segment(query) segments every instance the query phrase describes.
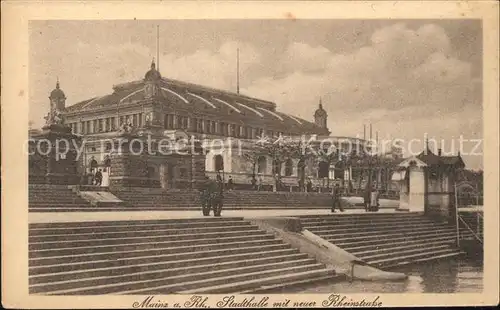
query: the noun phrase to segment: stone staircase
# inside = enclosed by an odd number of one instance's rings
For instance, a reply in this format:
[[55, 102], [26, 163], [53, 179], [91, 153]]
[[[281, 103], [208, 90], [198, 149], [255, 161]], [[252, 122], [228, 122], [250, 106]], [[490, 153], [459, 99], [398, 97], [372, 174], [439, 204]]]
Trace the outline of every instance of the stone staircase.
[[189, 219], [48, 223], [32, 223], [29, 228], [29, 294], [70, 295], [120, 294], [214, 293], [249, 293], [271, 287], [282, 287], [331, 279], [340, 276], [310, 257], [241, 218], [210, 218]]
[[407, 264], [455, 256], [463, 254], [456, 246], [456, 231], [454, 226], [441, 223], [437, 223], [421, 214], [417, 213], [398, 213], [386, 214], [369, 213], [365, 214], [339, 214], [311, 216], [300, 216], [304, 228], [318, 235], [376, 268], [387, 268]]
[[29, 185], [28, 191], [29, 199], [29, 212], [64, 211], [71, 211], [75, 210], [88, 209], [91, 207], [88, 202], [80, 197], [67, 186], [59, 185]]
[[[224, 203], [225, 209], [267, 209], [271, 208], [276, 209], [303, 208], [323, 208], [331, 205], [331, 196], [326, 193], [301, 193], [258, 191], [234, 190], [234, 191], [224, 191]], [[112, 191], [116, 196], [125, 201], [138, 208], [180, 210], [194, 209], [198, 210], [200, 205], [199, 191], [187, 190], [181, 191], [177, 190], [163, 191], [155, 189], [148, 190], [136, 191], [131, 190], [123, 191]]]
[[[172, 211], [199, 211], [201, 206], [200, 201], [199, 192], [192, 190], [177, 190], [163, 191], [159, 189], [143, 189], [139, 190], [129, 189], [111, 191], [115, 196], [124, 201], [123, 205], [104, 205], [96, 207], [89, 207], [89, 204], [85, 202], [79, 205], [72, 204], [66, 205], [58, 201], [59, 191], [50, 195], [52, 203], [47, 202], [42, 207], [38, 205], [32, 206], [30, 201], [30, 212], [93, 212], [98, 211], [102, 212], [107, 211], [163, 211], [167, 210]], [[236, 190], [224, 192], [224, 210], [241, 210], [292, 209], [323, 209], [331, 207], [331, 196], [326, 193], [319, 193], [261, 192], [253, 191]], [[351, 197], [354, 202], [352, 204], [347, 197], [343, 202], [344, 208], [363, 208], [362, 200], [357, 197]], [[394, 208], [397, 206], [393, 203], [386, 205], [382, 204], [381, 208]], [[50, 208], [51, 204], [55, 206]]]

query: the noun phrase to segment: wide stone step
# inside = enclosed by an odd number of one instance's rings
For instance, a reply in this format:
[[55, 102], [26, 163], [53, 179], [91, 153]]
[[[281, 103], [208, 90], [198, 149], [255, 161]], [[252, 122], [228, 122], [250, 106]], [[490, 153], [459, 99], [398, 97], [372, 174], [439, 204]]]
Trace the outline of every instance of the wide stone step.
[[391, 214], [384, 217], [372, 217], [364, 215], [361, 215], [357, 217], [345, 215], [340, 215], [336, 218], [332, 218], [321, 220], [317, 220], [305, 221], [301, 220], [304, 226], [308, 226], [337, 225], [355, 224], [382, 223], [409, 223], [432, 222], [428, 219], [423, 217], [405, 217], [399, 218], [397, 217], [393, 218]]
[[65, 289], [84, 288], [93, 287], [97, 285], [106, 285], [118, 283], [137, 281], [164, 279], [168, 277], [178, 277], [182, 276], [184, 280], [193, 279], [188, 276], [196, 274], [196, 279], [202, 279], [203, 273], [209, 270], [213, 272], [218, 271], [220, 273], [213, 273], [209, 276], [217, 276], [225, 274], [230, 269], [246, 267], [256, 267], [262, 265], [269, 265], [293, 261], [297, 265], [308, 264], [315, 263], [313, 259], [302, 256], [301, 257], [293, 256], [286, 256], [266, 257], [254, 259], [242, 259], [235, 261], [206, 265], [201, 265], [177, 268], [162, 268], [158, 265], [154, 269], [149, 266], [131, 266], [120, 270], [102, 271], [98, 274], [92, 274], [89, 272], [85, 275], [81, 275], [72, 279], [59, 279], [57, 281], [49, 283], [45, 282], [32, 283], [32, 279], [30, 279], [30, 291], [34, 293], [54, 291]]
[[249, 251], [236, 251], [229, 253], [223, 253], [218, 256], [210, 256], [198, 258], [178, 260], [171, 260], [171, 257], [162, 255], [153, 259], [147, 257], [124, 259], [109, 261], [104, 260], [100, 261], [93, 261], [86, 263], [73, 263], [61, 265], [61, 264], [43, 266], [29, 267], [30, 279], [33, 278], [48, 276], [56, 276], [66, 274], [70, 277], [74, 274], [84, 273], [90, 271], [97, 271], [102, 270], [117, 269], [129, 266], [154, 266], [158, 265], [164, 268], [174, 268], [203, 265], [204, 264], [216, 264], [236, 260], [278, 256], [283, 255], [293, 256], [297, 254], [306, 255], [298, 252], [298, 250], [290, 247], [286, 247], [282, 245], [280, 248], [274, 249], [277, 247], [272, 248], [266, 247], [266, 251], [259, 251], [259, 248], [254, 247], [246, 248]]
[[274, 276], [270, 276], [263, 279], [254, 279], [233, 283], [205, 287], [177, 292], [180, 294], [203, 294], [201, 293], [211, 294], [233, 293], [234, 289], [241, 290], [239, 294], [260, 293], [264, 291], [290, 285], [302, 285], [313, 282], [319, 282], [329, 280], [329, 281], [340, 278], [344, 280], [344, 277], [339, 275], [335, 275], [333, 270], [323, 269], [318, 270], [314, 270]]
[[390, 243], [385, 242], [387, 241], [376, 242], [366, 245], [361, 245], [353, 244], [349, 246], [342, 246], [342, 250], [343, 249], [355, 255], [358, 253], [371, 252], [375, 251], [384, 250], [388, 248], [394, 248], [408, 246], [412, 246], [416, 245], [425, 246], [428, 242], [429, 244], [438, 243], [451, 243], [456, 242], [455, 236], [445, 236], [444, 237], [416, 238], [414, 240], [406, 238], [398, 238], [390, 239]]
[[367, 213], [353, 214], [344, 214], [340, 213], [324, 215], [301, 215], [300, 218], [305, 222], [309, 220], [327, 220], [339, 218], [419, 218], [423, 217], [423, 213], [416, 212], [408, 213], [379, 213], [365, 212]]
[[[203, 251], [178, 253], [172, 253], [172, 248], [163, 248], [151, 250], [133, 250], [125, 252], [114, 252], [98, 255], [80, 255], [76, 256], [72, 255], [43, 258], [29, 259], [29, 267], [42, 266], [53, 266], [62, 264], [72, 265], [76, 268], [90, 268], [102, 263], [108, 263], [113, 260], [118, 264], [127, 264], [138, 261], [147, 262], [155, 262], [173, 260], [196, 258], [203, 258], [223, 255], [229, 253], [227, 248]], [[245, 253], [259, 251], [267, 251], [283, 249], [288, 249], [290, 246], [281, 242], [270, 242], [275, 240], [270, 240], [253, 246], [248, 244], [245, 246], [231, 248], [231, 254]]]
[[443, 248], [443, 249], [428, 251], [422, 250], [418, 253], [396, 257], [386, 258], [370, 261], [371, 265], [381, 268], [387, 268], [402, 265], [414, 263], [421, 261], [428, 261], [437, 259], [445, 257], [451, 257], [456, 256], [462, 254], [458, 250], [450, 248]]
[[197, 228], [220, 227], [224, 227], [228, 226], [232, 227], [239, 226], [251, 226], [249, 222], [241, 221], [228, 221], [223, 223], [217, 222], [179, 223], [158, 224], [129, 226], [98, 227], [76, 228], [58, 228], [39, 230], [35, 231], [33, 230], [29, 232], [30, 238], [30, 242], [46, 241], [55, 240], [61, 240], [63, 235], [65, 240], [73, 240], [100, 239], [106, 236], [112, 238], [126, 236], [140, 236], [149, 234], [153, 235], [157, 235], [174, 230], [183, 230]]
[[[181, 240], [170, 241], [166, 242], [156, 243], [146, 242], [151, 246], [147, 249], [158, 248], [163, 246], [167, 246], [171, 247], [190, 245], [194, 246], [197, 245], [206, 245], [223, 243], [234, 242], [246, 242], [250, 241], [261, 240], [273, 239], [276, 237], [274, 235], [263, 232], [253, 234], [235, 235], [234, 233], [228, 236], [224, 237], [211, 238], [211, 237], [206, 238], [205, 236], [198, 238], [194, 237], [193, 239]], [[116, 249], [116, 247], [113, 248]], [[134, 248], [137, 249], [137, 247]]]
[[[119, 251], [144, 250], [153, 248], [156, 245], [150, 245], [146, 247], [143, 245], [139, 246], [131, 245], [125, 245], [121, 243], [111, 244], [113, 243], [108, 243], [109, 246], [96, 248], [91, 246], [88, 246], [84, 248], [78, 246], [56, 249], [34, 250], [29, 250], [30, 258], [41, 258], [56, 257], [68, 255], [77, 255], [88, 254], [96, 256], [107, 254], [112, 255], [120, 253]], [[208, 248], [222, 248], [234, 245], [243, 244], [240, 242], [229, 242], [225, 243], [221, 243], [204, 245], [188, 245], [173, 247], [171, 247], [172, 251], [180, 250], [189, 251], [193, 251], [197, 249]], [[277, 240], [269, 239], [265, 239], [261, 240], [257, 239], [258, 240], [246, 241], [246, 244], [259, 244], [263, 245], [275, 243]], [[145, 241], [153, 242], [153, 240], [147, 240]]]
[[427, 236], [427, 237], [447, 235], [454, 235], [455, 233], [450, 229], [443, 228], [443, 229], [432, 230], [414, 231], [405, 232], [403, 233], [399, 232], [379, 234], [364, 235], [358, 236], [334, 235], [325, 235], [321, 237], [336, 245], [340, 247], [345, 246], [348, 244], [353, 244], [362, 245], [363, 243], [368, 244], [375, 242], [387, 242], [387, 240], [392, 240], [392, 238], [418, 238], [421, 236]]
[[390, 218], [386, 220], [379, 219], [375, 220], [358, 220], [354, 219], [352, 220], [340, 221], [332, 222], [334, 221], [323, 222], [307, 223], [303, 223], [303, 226], [308, 229], [320, 228], [322, 227], [343, 229], [341, 228], [350, 228], [372, 226], [375, 224], [378, 226], [391, 226], [395, 225], [399, 226], [410, 225], [435, 224], [434, 222], [427, 219], [421, 218], [418, 219], [392, 220]]
[[358, 224], [377, 223], [410, 223], [433, 222], [429, 219], [424, 217], [412, 217], [394, 218], [390, 215], [383, 217], [373, 217], [361, 215], [357, 217], [339, 215], [337, 218], [332, 218], [321, 220], [301, 221], [304, 226], [311, 226], [334, 225]]
[[277, 263], [266, 264], [255, 266], [234, 268], [221, 271], [216, 270], [199, 273], [169, 277], [163, 279], [149, 280], [140, 280], [110, 284], [98, 285], [91, 288], [79, 289], [67, 289], [56, 291], [51, 291], [50, 294], [81, 295], [106, 294], [117, 293], [152, 294], [145, 291], [152, 291], [164, 294], [171, 293], [185, 289], [193, 289], [199, 287], [210, 285], [211, 286], [225, 284], [231, 281], [239, 281], [253, 279], [257, 277], [263, 277], [271, 275], [279, 275], [287, 272], [291, 273], [315, 270], [322, 268], [322, 264], [315, 264], [311, 263], [311, 258], [299, 261], [289, 261]]
[[[124, 240], [111, 244], [108, 241], [104, 240], [99, 245], [94, 242], [87, 246], [78, 246], [77, 248], [82, 249], [80, 255], [84, 255], [88, 253], [87, 255], [95, 255], [96, 251], [99, 253], [135, 250], [147, 250], [169, 246], [182, 245], [189, 244], [190, 241], [197, 238], [199, 234], [185, 234], [187, 235], [157, 237], [143, 239], [145, 238], [132, 239], [126, 242]], [[219, 232], [204, 234], [199, 240], [211, 239], [216, 240], [222, 240], [219, 242], [228, 242], [234, 237], [238, 237], [242, 236], [251, 237], [252, 240], [265, 239], [269, 239], [268, 235], [264, 232], [259, 230], [252, 230], [248, 231], [237, 231]], [[37, 249], [38, 244], [31, 244], [28, 246], [33, 247], [30, 251], [30, 257], [40, 257], [38, 255], [45, 255], [42, 253], [50, 253], [52, 249], [51, 247], [47, 248]], [[41, 243], [40, 245], [44, 245], [46, 243]], [[73, 246], [68, 249], [74, 248]], [[68, 255], [73, 255], [73, 253]]]
[[411, 247], [403, 249], [400, 249], [392, 251], [376, 251], [369, 253], [360, 254], [356, 255], [356, 256], [365, 261], [370, 263], [375, 260], [385, 259], [388, 258], [398, 257], [415, 254], [416, 253], [420, 253], [424, 251], [436, 251], [444, 249], [451, 249], [452, 247], [448, 244], [436, 244], [432, 245], [430, 244], [424, 248], [420, 247]]
[[[292, 259], [297, 259], [308, 258], [307, 253], [300, 253], [295, 249], [290, 248], [288, 249], [282, 249], [251, 253], [235, 254], [220, 256], [209, 258], [192, 260], [179, 261], [139, 262], [135, 260], [124, 265], [111, 264], [107, 264], [103, 267], [93, 267], [86, 269], [81, 269], [61, 271], [54, 268], [49, 269], [45, 267], [34, 269], [30, 269], [30, 278], [29, 276], [30, 285], [35, 284], [62, 281], [66, 281], [107, 276], [119, 276], [136, 272], [152, 272], [163, 269], [167, 270], [181, 270], [185, 269], [194, 270], [202, 266], [216, 266], [239, 262], [247, 260], [259, 260], [276, 258], [277, 259], [287, 258]], [[42, 273], [39, 271], [47, 271]]]
[[414, 224], [380, 225], [368, 225], [364, 226], [352, 227], [339, 227], [331, 226], [307, 227], [306, 229], [318, 235], [329, 234], [333, 233], [338, 234], [355, 235], [363, 233], [381, 233], [389, 231], [401, 231], [401, 232], [414, 230], [417, 229], [426, 229], [439, 228], [439, 225], [432, 223], [424, 223], [415, 225]]
[[344, 238], [348, 235], [350, 238], [367, 237], [377, 235], [381, 236], [383, 235], [392, 234], [396, 231], [403, 235], [410, 234], [416, 232], [422, 232], [422, 233], [435, 230], [449, 230], [449, 229], [437, 227], [430, 225], [423, 227], [409, 227], [394, 229], [390, 227], [382, 228], [374, 228], [371, 230], [353, 230], [348, 232], [332, 230], [319, 231], [313, 232], [316, 234], [326, 239], [337, 238]]
[[72, 227], [76, 228], [89, 227], [114, 227], [128, 225], [126, 226], [149, 225], [175, 223], [215, 222], [242, 221], [244, 217], [200, 217], [198, 218], [170, 219], [148, 220], [131, 220], [109, 221], [93, 221], [69, 222], [47, 223], [31, 223], [29, 226], [30, 231], [40, 229], [51, 229], [60, 227], [64, 228], [68, 228]]
[[295, 279], [291, 279], [287, 278], [286, 280], [282, 279], [280, 282], [276, 281], [275, 283], [265, 284], [258, 284], [258, 286], [241, 290], [236, 292], [231, 291], [231, 293], [238, 295], [245, 294], [263, 294], [267, 293], [274, 294], [282, 293], [284, 289], [289, 290], [290, 287], [296, 287], [300, 288], [308, 286], [313, 284], [328, 283], [344, 281], [346, 280], [346, 276], [341, 274], [337, 274], [333, 275], [329, 274], [321, 274], [319, 275], [313, 275], [302, 278]]

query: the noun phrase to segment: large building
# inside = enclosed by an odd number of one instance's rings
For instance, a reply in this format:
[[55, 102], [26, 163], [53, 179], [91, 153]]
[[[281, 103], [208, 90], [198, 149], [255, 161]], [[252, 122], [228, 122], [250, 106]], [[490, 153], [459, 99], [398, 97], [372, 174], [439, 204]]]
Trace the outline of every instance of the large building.
[[[313, 115], [313, 122], [278, 111], [275, 103], [246, 96], [241, 94], [224, 91], [162, 77], [152, 61], [150, 70], [146, 72], [143, 79], [113, 86], [113, 93], [66, 106], [66, 97], [58, 82], [56, 88], [50, 95], [51, 104], [61, 111], [65, 124], [71, 127], [73, 133], [85, 137], [85, 151], [83, 157], [83, 168], [88, 172], [100, 167], [104, 172], [104, 185], [110, 184], [108, 178], [113, 176], [112, 165], [112, 153], [115, 149], [111, 139], [121, 131], [131, 130], [140, 135], [149, 134], [156, 138], [169, 137], [174, 140], [192, 136], [202, 141], [206, 150], [204, 157], [206, 174], [213, 177], [217, 171], [222, 171], [225, 177], [230, 174], [235, 182], [241, 184], [250, 184], [251, 177], [258, 173], [265, 183], [272, 183], [276, 174], [283, 175], [285, 184], [296, 185], [299, 178], [310, 177], [317, 183], [321, 179], [352, 179], [352, 167], [339, 167], [337, 161], [331, 162], [325, 167], [321, 158], [311, 158], [301, 170], [299, 159], [289, 159], [277, 165], [276, 161], [268, 156], [260, 156], [253, 166], [244, 154], [250, 153], [255, 142], [263, 137], [278, 139], [282, 137], [312, 137], [316, 140], [327, 139], [341, 150], [348, 144], [350, 148], [367, 149], [367, 141], [362, 139], [331, 136], [327, 124], [328, 116], [321, 103]], [[153, 180], [149, 185], [168, 187], [175, 187], [175, 183], [191, 177], [187, 161], [171, 160], [167, 157], [149, 156], [146, 160], [147, 177]], [[223, 141], [216, 146], [212, 141]]]

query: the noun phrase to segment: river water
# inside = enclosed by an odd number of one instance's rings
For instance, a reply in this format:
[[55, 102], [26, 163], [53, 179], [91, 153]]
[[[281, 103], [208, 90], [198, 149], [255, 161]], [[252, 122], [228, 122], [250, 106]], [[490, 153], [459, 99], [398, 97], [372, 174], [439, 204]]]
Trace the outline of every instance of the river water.
[[483, 269], [481, 261], [461, 258], [450, 260], [444, 260], [400, 267], [396, 269], [391, 269], [390, 271], [402, 272], [410, 276], [406, 281], [389, 282], [349, 281], [333, 283], [323, 283], [308, 287], [302, 287], [286, 289], [286, 293], [318, 293], [323, 294], [335, 292], [336, 293], [481, 293], [483, 289]]

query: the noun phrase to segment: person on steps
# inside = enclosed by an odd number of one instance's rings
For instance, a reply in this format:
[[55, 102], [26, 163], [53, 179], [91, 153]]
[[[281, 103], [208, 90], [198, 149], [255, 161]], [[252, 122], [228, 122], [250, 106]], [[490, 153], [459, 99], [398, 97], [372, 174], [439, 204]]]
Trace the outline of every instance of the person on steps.
[[212, 192], [211, 199], [211, 204], [214, 212], [214, 216], [219, 217], [221, 216], [221, 212], [223, 207], [223, 189], [224, 187], [222, 182], [217, 182], [216, 186]]
[[336, 183], [335, 187], [332, 188], [332, 207], [331, 212], [334, 213], [337, 206], [341, 212], [344, 212], [344, 210], [341, 204], [341, 190], [338, 183], [337, 185]]
[[370, 205], [371, 191], [370, 192], [369, 188], [366, 188], [364, 192], [363, 199], [364, 197], [364, 203], [365, 211], [368, 212], [369, 210]]
[[227, 183], [227, 188], [229, 191], [233, 190], [234, 184], [232, 177], [233, 176], [229, 176]]
[[95, 182], [97, 186], [101, 186], [102, 184], [102, 180], [103, 176], [100, 168], [96, 173], [95, 176]]
[[377, 188], [374, 186], [371, 192], [370, 203], [370, 211], [376, 212], [379, 208], [379, 194]]
[[208, 176], [205, 176], [205, 179], [203, 183], [200, 188], [200, 201], [202, 209], [202, 212], [204, 216], [209, 216], [211, 207], [210, 194], [210, 185], [211, 181]]

